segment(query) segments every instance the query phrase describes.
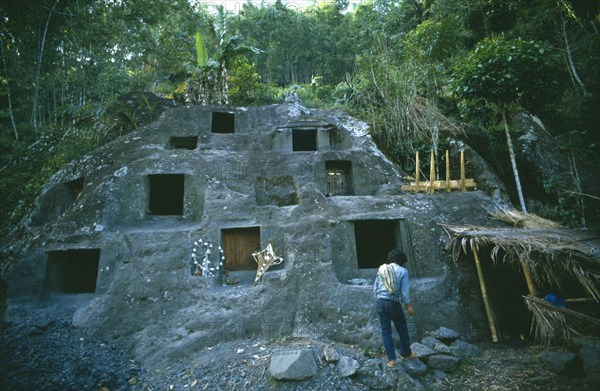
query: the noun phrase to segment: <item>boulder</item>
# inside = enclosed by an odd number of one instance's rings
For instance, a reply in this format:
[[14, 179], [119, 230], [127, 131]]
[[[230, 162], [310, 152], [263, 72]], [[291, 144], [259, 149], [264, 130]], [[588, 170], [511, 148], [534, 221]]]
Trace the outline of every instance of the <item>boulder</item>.
[[432, 349], [434, 348], [434, 346], [442, 342], [438, 340], [438, 339], [432, 336], [427, 336], [421, 340], [421, 344], [422, 344]]
[[432, 336], [443, 342], [450, 342], [454, 340], [462, 338], [460, 334], [454, 330], [443, 326], [441, 326], [436, 330], [430, 333], [431, 335]]
[[294, 349], [275, 352], [271, 358], [269, 368], [269, 372], [272, 378], [279, 380], [303, 380], [314, 376], [317, 372], [318, 368], [312, 351], [304, 349]]
[[385, 365], [380, 359], [370, 359], [363, 365], [359, 369], [357, 373], [358, 375], [358, 381], [368, 387], [369, 390], [392, 390], [396, 388], [398, 381], [398, 372], [403, 369], [398, 366], [394, 368], [388, 368], [383, 366]]
[[419, 378], [425, 375], [428, 371], [428, 367], [419, 359], [415, 359], [411, 360], [401, 360], [401, 364], [408, 374], [415, 378]]
[[457, 339], [450, 344], [450, 352], [455, 355], [462, 358], [467, 357], [475, 357], [480, 355], [481, 351], [477, 345], [469, 343], [460, 339]]
[[447, 345], [443, 343], [439, 343], [435, 345], [433, 349], [435, 353], [447, 354], [454, 355], [454, 354], [451, 348]]
[[398, 372], [398, 381], [396, 386], [396, 390], [401, 391], [421, 391], [426, 390], [421, 383], [412, 377], [408, 373], [402, 372]]
[[341, 377], [347, 377], [355, 375], [360, 366], [357, 360], [353, 358], [346, 356], [341, 356], [338, 363], [338, 370]]
[[[585, 204], [586, 213], [589, 221], [598, 220], [591, 217], [597, 217], [600, 203], [597, 198], [600, 193], [600, 181], [597, 167], [580, 154], [569, 155], [562, 142], [549, 133], [537, 117], [524, 113], [513, 117], [513, 126], [524, 135], [515, 140], [515, 152], [520, 171], [528, 173], [527, 181], [524, 185], [525, 189], [529, 189], [528, 211], [550, 219], [558, 220], [562, 216], [556, 215], [556, 201], [562, 198], [566, 192], [577, 192], [589, 195], [591, 197], [582, 197], [580, 201]], [[532, 202], [535, 198], [539, 202]]]
[[600, 388], [600, 347], [596, 346], [586, 346], [582, 347], [579, 351], [579, 356], [581, 360], [584, 377], [584, 384], [591, 388]]
[[433, 369], [437, 369], [447, 373], [455, 370], [458, 366], [460, 362], [460, 358], [452, 355], [444, 354], [436, 354], [426, 358], [426, 362], [429, 367]]
[[412, 344], [411, 345], [411, 350], [416, 354], [417, 358], [423, 358], [437, 353], [431, 348], [421, 343], [416, 342]]
[[336, 362], [340, 360], [340, 356], [336, 349], [331, 345], [329, 345], [324, 348], [324, 352], [325, 360], [328, 362]]
[[543, 363], [553, 372], [560, 375], [567, 374], [572, 374], [575, 372], [577, 360], [577, 356], [575, 354], [568, 352], [556, 352], [546, 351], [540, 353], [539, 356]]

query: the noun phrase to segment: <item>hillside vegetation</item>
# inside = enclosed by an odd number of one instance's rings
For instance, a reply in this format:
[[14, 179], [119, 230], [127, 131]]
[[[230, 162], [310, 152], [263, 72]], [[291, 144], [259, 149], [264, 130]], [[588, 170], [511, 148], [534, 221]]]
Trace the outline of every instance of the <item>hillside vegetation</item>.
[[[510, 121], [514, 115], [525, 112], [537, 116], [565, 154], [599, 167], [600, 2], [589, 0], [368, 0], [349, 10], [347, 0], [321, 1], [304, 10], [279, 2], [261, 6], [245, 4], [237, 15], [185, 0], [44, 0], [34, 1], [7, 0], [0, 5], [0, 188], [3, 199], [0, 208], [0, 237], [26, 213], [46, 180], [67, 162], [154, 119], [158, 104], [144, 94], [133, 106], [128, 99], [134, 93], [152, 93], [181, 104], [259, 105], [282, 102], [283, 96], [293, 90], [307, 107], [338, 108], [368, 122], [377, 145], [405, 171], [414, 171], [414, 152], [443, 151], [450, 137], [463, 137], [465, 129], [477, 129], [488, 153], [484, 156], [506, 182], [514, 184], [510, 144], [520, 136]], [[581, 200], [600, 196], [574, 188], [563, 189], [549, 178], [543, 187], [555, 189], [546, 195], [555, 207], [551, 216], [570, 226], [597, 222]], [[524, 210], [529, 193], [517, 185], [512, 196]], [[576, 175], [578, 166], [574, 163], [571, 171]]]

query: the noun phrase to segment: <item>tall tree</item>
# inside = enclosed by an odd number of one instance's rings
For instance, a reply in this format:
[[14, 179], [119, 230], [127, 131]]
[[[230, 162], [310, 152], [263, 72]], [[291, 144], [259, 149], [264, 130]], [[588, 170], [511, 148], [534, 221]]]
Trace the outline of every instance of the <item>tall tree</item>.
[[521, 210], [527, 212], [511, 138], [511, 133], [507, 119], [516, 106], [535, 113], [552, 100], [557, 86], [557, 69], [554, 58], [547, 45], [538, 42], [500, 37], [486, 38], [462, 61], [457, 65], [454, 72], [455, 92], [463, 101], [463, 107], [475, 113], [481, 113], [485, 110], [496, 108], [500, 116], [504, 129]]

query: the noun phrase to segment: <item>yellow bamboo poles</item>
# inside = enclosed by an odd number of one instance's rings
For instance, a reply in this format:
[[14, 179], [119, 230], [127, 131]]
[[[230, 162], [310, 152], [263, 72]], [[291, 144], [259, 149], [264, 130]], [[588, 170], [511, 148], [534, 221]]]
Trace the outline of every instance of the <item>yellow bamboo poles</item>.
[[460, 152], [460, 166], [461, 174], [460, 172], [461, 178], [461, 189], [462, 191], [466, 191], [465, 176], [465, 167], [464, 152], [462, 149]]
[[537, 293], [536, 288], [534, 283], [529, 269], [523, 260], [520, 260], [520, 262], [523, 272], [528, 288], [528, 290], [531, 296], [537, 296]]
[[415, 181], [417, 187], [419, 186], [420, 178], [420, 164], [419, 153], [417, 150], [416, 155]]
[[419, 152], [416, 152], [415, 161], [415, 181], [401, 187], [404, 190], [434, 194], [436, 190], [445, 189], [447, 193], [454, 189], [464, 191], [468, 188], [476, 188], [476, 184], [473, 178], [465, 178], [465, 164], [464, 151], [461, 151], [461, 165], [460, 169], [461, 175], [461, 180], [452, 180], [450, 170], [450, 155], [448, 150], [446, 150], [446, 176], [445, 180], [435, 180], [436, 175], [435, 166], [435, 153], [432, 149], [431, 153], [430, 166], [430, 179], [422, 181], [420, 177], [420, 157]]
[[431, 152], [430, 165], [430, 175], [429, 184], [430, 184], [428, 192], [432, 194], [435, 192], [435, 188], [434, 184], [435, 180], [435, 157], [433, 149]]
[[471, 243], [471, 247], [474, 257], [476, 265], [481, 290], [487, 317], [493, 342], [498, 342], [498, 338], [495, 324], [493, 311], [489, 302], [487, 291], [484, 279], [483, 273], [476, 246], [472, 241]]
[[446, 150], [446, 192], [450, 192], [451, 191], [450, 184], [450, 165], [449, 152], [450, 151]]

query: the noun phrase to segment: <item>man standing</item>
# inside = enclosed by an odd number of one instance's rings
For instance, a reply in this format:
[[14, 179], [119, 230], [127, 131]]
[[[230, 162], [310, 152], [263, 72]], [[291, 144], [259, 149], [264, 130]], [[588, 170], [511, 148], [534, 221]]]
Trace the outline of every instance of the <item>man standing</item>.
[[380, 320], [381, 329], [384, 346], [388, 358], [387, 367], [394, 367], [396, 364], [396, 355], [392, 333], [391, 323], [393, 322], [400, 338], [400, 352], [403, 359], [413, 359], [417, 356], [411, 351], [410, 344], [410, 339], [405, 316], [402, 307], [402, 302], [410, 316], [414, 316], [414, 310], [410, 303], [408, 271], [403, 266], [407, 261], [406, 254], [398, 249], [390, 251], [387, 258], [388, 264], [384, 264], [380, 266], [374, 285], [374, 290], [376, 297], [376, 310]]

